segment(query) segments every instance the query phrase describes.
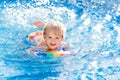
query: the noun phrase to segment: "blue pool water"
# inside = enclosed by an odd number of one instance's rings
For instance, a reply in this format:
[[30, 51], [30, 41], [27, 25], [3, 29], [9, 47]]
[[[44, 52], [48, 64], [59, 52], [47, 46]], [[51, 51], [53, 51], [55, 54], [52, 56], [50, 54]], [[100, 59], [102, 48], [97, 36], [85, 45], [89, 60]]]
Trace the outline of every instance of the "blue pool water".
[[[4, 1], [0, 1], [0, 80], [120, 80], [120, 0], [21, 0], [15, 0], [11, 1], [7, 0], [2, 0]], [[66, 37], [64, 41], [74, 48], [72, 49], [77, 52], [77, 55], [73, 56], [61, 57], [52, 57], [54, 58], [48, 57], [34, 56], [26, 53], [26, 50], [32, 46], [28, 41], [27, 43], [26, 37], [28, 34], [36, 30], [38, 30], [32, 23], [33, 21], [40, 19], [46, 22], [51, 19], [54, 20], [58, 20], [64, 23], [67, 28]]]

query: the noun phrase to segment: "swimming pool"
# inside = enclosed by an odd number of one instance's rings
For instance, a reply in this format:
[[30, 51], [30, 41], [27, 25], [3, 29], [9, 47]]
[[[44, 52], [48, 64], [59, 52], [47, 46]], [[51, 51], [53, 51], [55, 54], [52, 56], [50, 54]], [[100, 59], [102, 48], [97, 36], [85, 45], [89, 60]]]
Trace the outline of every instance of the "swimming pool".
[[[120, 80], [120, 1], [118, 0], [21, 0], [23, 1], [18, 0], [14, 1], [4, 0], [0, 2], [0, 80]], [[26, 54], [25, 50], [32, 46], [28, 41], [27, 43], [26, 37], [28, 34], [36, 30], [39, 30], [31, 23], [36, 20], [40, 19], [46, 22], [51, 19], [56, 20], [58, 20], [64, 23], [67, 28], [65, 42], [74, 47], [74, 49], [77, 53], [78, 54], [74, 56], [62, 57], [53, 57], [55, 58], [47, 57], [35, 56]]]

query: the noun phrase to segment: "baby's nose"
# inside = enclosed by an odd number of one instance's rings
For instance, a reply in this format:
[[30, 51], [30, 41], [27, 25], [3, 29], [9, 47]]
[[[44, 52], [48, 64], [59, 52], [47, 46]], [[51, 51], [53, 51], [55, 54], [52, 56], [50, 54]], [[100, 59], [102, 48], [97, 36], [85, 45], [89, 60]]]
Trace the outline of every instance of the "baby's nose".
[[55, 41], [55, 39], [52, 39], [51, 42], [54, 43]]

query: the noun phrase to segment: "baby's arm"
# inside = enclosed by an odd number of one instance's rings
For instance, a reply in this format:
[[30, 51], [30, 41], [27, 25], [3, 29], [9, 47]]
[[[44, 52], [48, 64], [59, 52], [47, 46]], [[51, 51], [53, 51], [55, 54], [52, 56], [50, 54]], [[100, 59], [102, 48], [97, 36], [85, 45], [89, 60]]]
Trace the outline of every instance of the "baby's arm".
[[42, 27], [42, 29], [45, 25], [41, 20], [37, 20], [33, 22], [34, 25], [38, 27]]
[[30, 48], [25, 51], [29, 54], [33, 54], [36, 55], [35, 51], [34, 53], [33, 50], [35, 48]]
[[25, 51], [29, 54], [37, 55], [37, 53], [38, 53], [40, 49], [37, 47], [33, 47], [28, 49]]

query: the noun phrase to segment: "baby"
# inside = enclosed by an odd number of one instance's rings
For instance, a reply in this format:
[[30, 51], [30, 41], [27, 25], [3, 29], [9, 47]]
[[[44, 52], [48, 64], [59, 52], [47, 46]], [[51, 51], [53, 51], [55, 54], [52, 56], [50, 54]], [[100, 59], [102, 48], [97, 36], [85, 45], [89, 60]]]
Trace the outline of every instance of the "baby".
[[61, 47], [61, 46], [67, 49], [69, 47], [63, 43], [63, 40], [65, 36], [65, 30], [66, 30], [63, 24], [57, 21], [51, 21], [46, 24], [45, 25], [42, 21], [38, 20], [39, 21], [34, 21], [36, 22], [32, 23], [38, 27], [42, 27], [43, 29], [43, 31], [40, 31], [34, 32], [29, 35], [30, 41], [34, 41], [32, 42], [36, 43], [36, 47], [40, 48], [45, 51], [48, 52], [55, 51]]

